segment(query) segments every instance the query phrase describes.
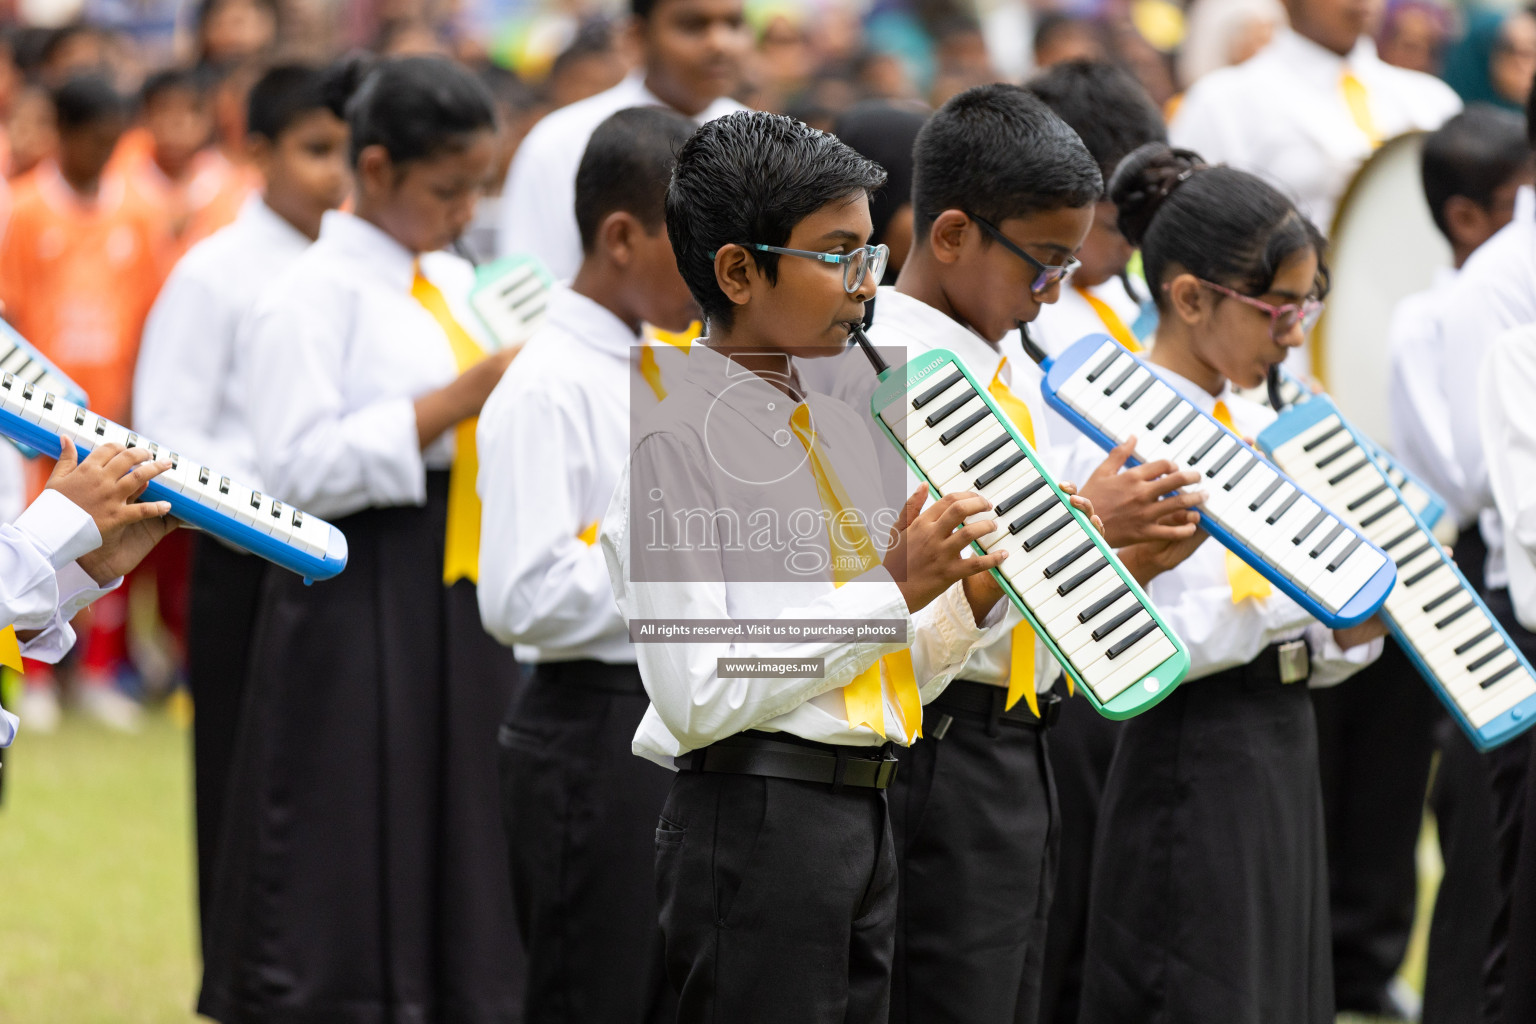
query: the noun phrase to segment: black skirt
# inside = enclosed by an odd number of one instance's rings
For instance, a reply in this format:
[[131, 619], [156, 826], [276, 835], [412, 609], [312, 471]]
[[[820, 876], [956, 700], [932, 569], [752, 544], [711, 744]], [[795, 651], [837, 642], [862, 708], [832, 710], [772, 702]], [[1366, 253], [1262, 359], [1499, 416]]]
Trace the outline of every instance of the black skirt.
[[1286, 685], [1248, 666], [1182, 685], [1166, 701], [1124, 724], [1103, 797], [1094, 856], [1080, 1024], [1332, 1024], [1334, 1017], [1326, 863], [1315, 722], [1305, 683]]
[[512, 653], [482, 631], [473, 585], [441, 585], [447, 474], [431, 473], [426, 507], [366, 510], [337, 522], [349, 541], [349, 566], [338, 578], [309, 587], [289, 572], [268, 573], [256, 624], [212, 907], [200, 1012], [228, 1024], [501, 1024], [518, 1020], [521, 989], [505, 840], [499, 819], [496, 735], [517, 671]]

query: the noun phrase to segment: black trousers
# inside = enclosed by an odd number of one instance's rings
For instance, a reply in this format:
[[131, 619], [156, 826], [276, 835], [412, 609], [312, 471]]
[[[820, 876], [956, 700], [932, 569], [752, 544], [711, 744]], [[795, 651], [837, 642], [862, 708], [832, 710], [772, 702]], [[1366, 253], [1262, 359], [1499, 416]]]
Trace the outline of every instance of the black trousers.
[[1311, 691], [1317, 722], [1328, 853], [1336, 1007], [1342, 1012], [1383, 1013], [1389, 1008], [1387, 990], [1406, 953], [1416, 907], [1417, 885], [1416, 851], [1434, 745], [1434, 727], [1443, 710], [1431, 690], [1393, 639], [1388, 638], [1382, 657], [1340, 685]]
[[1068, 700], [1060, 681], [1057, 688], [1063, 698], [1058, 721], [1050, 732], [1050, 764], [1059, 804], [1059, 851], [1056, 861], [1055, 884], [1048, 921], [1039, 1015], [1042, 1024], [1076, 1024], [1079, 1012], [1094, 844], [1101, 801], [1122, 723], [1101, 716], [1081, 694]]
[[885, 1024], [888, 1017], [897, 907], [895, 858], [885, 792], [745, 775], [678, 772], [655, 833], [656, 873], [668, 974], [680, 997], [679, 1024]]
[[[1037, 1019], [1047, 919], [1053, 886], [1056, 808], [1045, 735], [1038, 727], [931, 704], [924, 711], [924, 739], [899, 754], [902, 760], [889, 796], [899, 875], [898, 921], [890, 1017], [893, 1024], [1033, 1024]], [[951, 687], [970, 686], [984, 693], [979, 684], [956, 681]]]
[[525, 1024], [644, 1024], [672, 1019], [675, 1005], [664, 975], [654, 882], [654, 829], [672, 773], [632, 754], [632, 739], [648, 703], [636, 666], [584, 661], [539, 664], [510, 708], [500, 735], [503, 818], [507, 834], [515, 911], [528, 962]]
[[194, 799], [200, 934], [207, 930], [232, 760], [237, 739], [239, 714], [244, 695], [253, 629], [268, 563], [252, 555], [234, 551], [204, 533], [193, 537], [187, 646], [187, 677], [194, 708], [193, 731]]
[[1422, 1017], [1423, 1024], [1480, 1024], [1482, 1017], [1484, 962], [1499, 902], [1498, 863], [1490, 770], [1487, 758], [1477, 750], [1448, 715], [1435, 727], [1440, 757], [1430, 795], [1444, 867], [1430, 926]]

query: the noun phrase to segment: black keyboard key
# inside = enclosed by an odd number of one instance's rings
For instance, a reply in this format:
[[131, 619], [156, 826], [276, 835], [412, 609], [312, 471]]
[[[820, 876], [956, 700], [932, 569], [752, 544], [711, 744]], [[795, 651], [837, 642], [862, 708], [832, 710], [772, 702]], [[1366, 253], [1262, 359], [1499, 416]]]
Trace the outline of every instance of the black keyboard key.
[[1150, 430], [1154, 429], [1170, 414], [1183, 403], [1183, 399], [1176, 395], [1151, 419], [1147, 422], [1146, 429]]
[[1329, 515], [1326, 509], [1320, 509], [1313, 518], [1292, 540], [1293, 545], [1299, 546], [1306, 537], [1310, 536]]
[[954, 372], [935, 385], [923, 392], [912, 401], [913, 410], [919, 409], [933, 400], [954, 384], [964, 379], [964, 373], [957, 368]]
[[1411, 576], [1401, 581], [1402, 585], [1406, 587], [1412, 587], [1436, 571], [1441, 566], [1440, 562], [1436, 561], [1428, 567], [1417, 572]]
[[1467, 672], [1474, 672], [1483, 667], [1504, 653], [1506, 649], [1502, 647], [1499, 647], [1478, 658], [1466, 666]]
[[965, 434], [973, 427], [991, 415], [990, 409], [985, 405], [939, 436], [941, 444], [947, 445]]
[[1237, 471], [1225, 484], [1223, 489], [1228, 492], [1232, 491], [1254, 468], [1260, 464], [1261, 460], [1254, 456], [1250, 461]]
[[1461, 587], [1458, 584], [1422, 606], [1422, 610], [1426, 613], [1430, 612], [1452, 598], [1462, 593]]
[[1343, 423], [1339, 422], [1328, 431], [1304, 445], [1303, 450], [1309, 452], [1315, 449], [1337, 435], [1345, 429]]
[[980, 490], [996, 480], [1026, 459], [1024, 451], [1016, 451], [1015, 453], [978, 477], [974, 482], [975, 490]]
[[1261, 492], [1249, 506], [1249, 512], [1257, 512], [1274, 494], [1284, 482], [1283, 478], [1277, 475], [1275, 479], [1268, 485]]
[[1389, 504], [1361, 520], [1360, 525], [1361, 529], [1367, 529], [1395, 510], [1398, 506], [1395, 502]]
[[1060, 596], [1065, 596], [1090, 579], [1110, 564], [1107, 560], [1101, 559], [1094, 564], [1078, 572], [1058, 586], [1057, 591]]
[[1053, 493], [1047, 499], [1023, 514], [1008, 525], [1009, 533], [1015, 535], [1021, 532], [1051, 509], [1058, 507], [1058, 503]]
[[1480, 683], [1480, 688], [1486, 689], [1490, 687], [1499, 680], [1513, 672], [1520, 667], [1520, 663], [1517, 659], [1501, 670], [1491, 675]]
[[1242, 451], [1244, 451], [1244, 446], [1240, 444], [1235, 444], [1228, 452], [1209, 469], [1205, 473], [1207, 478], [1212, 478], [1222, 471], [1227, 464]]
[[1389, 490], [1390, 485], [1385, 481], [1379, 485], [1346, 506], [1348, 511], [1356, 511]]
[[1367, 458], [1362, 457], [1359, 461], [1354, 463], [1328, 480], [1329, 486], [1336, 486], [1356, 472], [1370, 464]]
[[979, 397], [979, 393], [973, 389], [950, 401], [924, 418], [928, 427], [935, 427], [946, 418], [971, 401]]
[[1419, 531], [1416, 525], [1411, 527], [1382, 545], [1383, 551], [1388, 551], [1392, 548], [1410, 539], [1419, 535]]
[[1102, 613], [1122, 597], [1131, 592], [1129, 586], [1123, 584], [1113, 589], [1105, 596], [1088, 607], [1078, 614], [1079, 622], [1085, 624]]
[[1093, 383], [1101, 376], [1125, 353], [1118, 350], [1113, 352], [1107, 357], [1088, 375], [1086, 379], [1088, 383]]
[[1110, 396], [1122, 386], [1137, 370], [1139, 365], [1133, 360], [1128, 367], [1103, 389], [1103, 393], [1106, 397]]
[[1075, 521], [1070, 512], [1065, 512], [1060, 519], [1056, 520], [1023, 543], [1023, 548], [1026, 552], [1031, 551], [1043, 544], [1063, 528]]
[[1225, 435], [1225, 431], [1218, 426], [1216, 430], [1209, 439], [1200, 446], [1188, 459], [1187, 465], [1193, 466], [1207, 456], [1214, 447]]
[[1399, 558], [1395, 558], [1394, 562], [1396, 566], [1401, 567], [1425, 553], [1432, 550], [1436, 545], [1431, 541], [1427, 541]]
[[1114, 645], [1108, 650], [1106, 657], [1112, 660], [1129, 649], [1157, 628], [1157, 621], [1149, 619], [1149, 621]]
[[963, 471], [969, 471], [999, 450], [1002, 446], [1011, 440], [1010, 436], [1005, 433], [971, 455], [962, 460], [960, 467]]
[[1437, 630], [1442, 630], [1476, 607], [1476, 602], [1469, 600], [1468, 602], [1442, 619], [1436, 622], [1435, 626]]
[[1316, 558], [1320, 556], [1334, 541], [1346, 528], [1342, 522], [1335, 522], [1333, 529], [1328, 533], [1322, 541], [1309, 552], [1309, 557]]
[[1276, 524], [1291, 508], [1301, 498], [1301, 491], [1293, 489], [1289, 497], [1277, 507], [1277, 509], [1266, 518], [1266, 524], [1271, 526]]
[[1043, 575], [1047, 578], [1052, 578], [1096, 547], [1090, 538], [1045, 568]]
[[1316, 468], [1323, 469], [1350, 452], [1356, 450], [1352, 444], [1346, 444], [1337, 450], [1324, 457], [1316, 463]]
[[1130, 394], [1121, 402], [1120, 409], [1127, 410], [1146, 393], [1156, 381], [1155, 376], [1149, 374], [1145, 380]]
[[1454, 648], [1453, 654], [1462, 655], [1476, 646], [1483, 641], [1496, 633], [1496, 627], [1490, 626], [1472, 638]]
[[1112, 619], [1096, 629], [1090, 634], [1093, 640], [1098, 641], [1102, 640], [1144, 610], [1139, 604], [1135, 604], [1119, 613]]
[[1000, 514], [1005, 514], [1017, 506], [1021, 502], [1047, 485], [1044, 477], [1037, 477], [1036, 479], [995, 506], [994, 511]]
[[1187, 416], [1170, 430], [1171, 431], [1162, 438], [1164, 444], [1170, 444], [1192, 423], [1200, 416], [1198, 409], [1192, 408]]
[[1346, 547], [1327, 565], [1327, 571], [1333, 572], [1342, 566], [1345, 562], [1364, 541], [1362, 535], [1356, 534]]

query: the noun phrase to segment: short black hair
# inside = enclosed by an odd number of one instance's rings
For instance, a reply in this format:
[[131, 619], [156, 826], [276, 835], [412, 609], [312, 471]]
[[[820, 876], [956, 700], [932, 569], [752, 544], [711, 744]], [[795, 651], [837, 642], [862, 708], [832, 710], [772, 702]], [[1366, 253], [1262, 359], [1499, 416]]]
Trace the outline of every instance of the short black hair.
[[247, 134], [274, 142], [301, 119], [314, 112], [324, 110], [344, 119], [344, 104], [338, 102], [332, 83], [334, 77], [346, 73], [339, 64], [324, 68], [302, 63], [284, 63], [269, 68], [252, 87], [248, 100], [247, 115]]
[[190, 67], [167, 67], [156, 71], [146, 77], [140, 89], [139, 98], [141, 106], [146, 108], [164, 94], [178, 90], [192, 93], [199, 101], [205, 96], [209, 77]]
[[651, 232], [662, 226], [665, 220], [665, 197], [678, 152], [696, 128], [692, 121], [673, 110], [657, 107], [638, 107], [618, 111], [600, 124], [591, 136], [581, 159], [575, 179], [575, 212], [584, 252], [591, 252], [600, 225], [606, 216], [620, 211], [632, 214]]
[[436, 56], [407, 56], [377, 59], [358, 56], [349, 58], [340, 70], [329, 79], [328, 102], [342, 104], [351, 133], [351, 155], [354, 165], [364, 148], [380, 144], [396, 165], [429, 158], [442, 152], [463, 150], [475, 132], [495, 129], [496, 116], [493, 98], [471, 72], [452, 60]]
[[72, 77], [52, 92], [51, 97], [55, 109], [57, 128], [63, 132], [89, 127], [107, 120], [126, 118], [128, 111], [128, 103], [106, 77], [99, 74], [91, 73]]
[[1308, 249], [1318, 257], [1318, 294], [1327, 292], [1326, 241], [1318, 230], [1281, 191], [1253, 174], [1225, 166], [1207, 166], [1197, 153], [1153, 142], [1131, 153], [1118, 167], [1108, 190], [1118, 209], [1120, 230], [1128, 242], [1141, 247], [1147, 283], [1159, 308], [1165, 308], [1166, 294], [1162, 287], [1167, 269], [1174, 264], [1203, 279], [1255, 297], [1268, 292], [1285, 261]]
[[1494, 192], [1530, 165], [1532, 153], [1520, 117], [1512, 112], [1484, 104], [1467, 107], [1425, 139], [1421, 160], [1421, 173], [1425, 197], [1437, 226], [1449, 239], [1449, 229], [1444, 215], [1446, 202], [1453, 196], [1464, 196], [1486, 210], [1491, 204]]
[[1040, 99], [1018, 85], [994, 84], [971, 88], [951, 98], [923, 126], [914, 145], [914, 223], [925, 227], [946, 209], [966, 210], [995, 224], [1037, 212], [1091, 206], [1103, 193], [1103, 180], [1096, 162], [1077, 134]]
[[[680, 271], [707, 322], [729, 327], [735, 309], [716, 283], [713, 254], [722, 246], [749, 242], [783, 246], [798, 223], [830, 203], [870, 193], [884, 183], [886, 172], [834, 137], [786, 116], [754, 111], [741, 111], [710, 121], [696, 131], [681, 148], [666, 196], [666, 225]], [[770, 282], [776, 281], [778, 255], [747, 250]]]
[[857, 152], [880, 165], [888, 173], [887, 182], [871, 197], [872, 242], [883, 242], [897, 212], [912, 201], [913, 149], [915, 139], [929, 115], [925, 109], [896, 101], [876, 99], [861, 102], [839, 115], [835, 124], [835, 134]]
[[1099, 165], [1102, 177], [1107, 183], [1122, 159], [1137, 148], [1151, 142], [1167, 142], [1168, 134], [1162, 115], [1141, 83], [1121, 67], [1102, 61], [1075, 60], [1054, 65], [1025, 82], [1025, 88], [1038, 97], [1076, 132]]

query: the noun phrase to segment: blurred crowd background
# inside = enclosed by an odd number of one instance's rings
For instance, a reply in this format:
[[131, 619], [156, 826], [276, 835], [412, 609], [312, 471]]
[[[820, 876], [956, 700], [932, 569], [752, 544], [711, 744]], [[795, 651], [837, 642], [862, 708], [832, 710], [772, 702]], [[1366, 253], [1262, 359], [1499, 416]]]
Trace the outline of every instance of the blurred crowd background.
[[[496, 192], [521, 139], [549, 111], [608, 89], [635, 67], [640, 55], [628, 33], [626, 0], [0, 0], [0, 224], [7, 235], [43, 231], [10, 253], [47, 251], [50, 233], [100, 232], [99, 243], [70, 246], [85, 253], [57, 295], [29, 297], [53, 311], [48, 332], [66, 349], [73, 334], [95, 346], [109, 333], [120, 351], [101, 359], [85, 384], [98, 411], [127, 423], [138, 328], [170, 266], [190, 245], [232, 220], [259, 180], [246, 158], [245, 97], [263, 68], [280, 59], [322, 60], [359, 49], [383, 54], [438, 53], [461, 61], [479, 73], [502, 107], [502, 160], [466, 243], [478, 256], [496, 253]], [[1169, 114], [1199, 77], [1252, 56], [1286, 23], [1281, 0], [747, 0], [738, 32], [709, 59], [729, 62], [738, 101], [832, 129], [841, 113], [863, 100], [882, 99], [929, 109], [966, 87], [998, 80], [1020, 81], [1039, 68], [1080, 57], [1108, 60], [1127, 68]], [[178, 695], [186, 598], [185, 541], [167, 543], [121, 598], [100, 603], [73, 659], [59, 670], [75, 704], [107, 724], [132, 729], [142, 700]], [[1383, 60], [1443, 77], [1465, 100], [1521, 109], [1536, 71], [1536, 11], [1519, 3], [1392, 0], [1384, 5], [1375, 38]], [[9, 214], [25, 189], [47, 194], [58, 174], [59, 127], [82, 114], [56, 105], [67, 94], [95, 121], [107, 87], [121, 105], [125, 130], [104, 131], [100, 145], [110, 149], [102, 194], [123, 197], [122, 218], [73, 222], [62, 190], [58, 217], [24, 226]], [[53, 671], [29, 665], [26, 700], [29, 730], [48, 731], [62, 705]], [[73, 323], [87, 309], [114, 309], [124, 324]], [[0, 278], [27, 281], [27, 267], [8, 262]], [[116, 296], [113, 302], [78, 303], [81, 292]], [[91, 86], [60, 91], [71, 80]]]

